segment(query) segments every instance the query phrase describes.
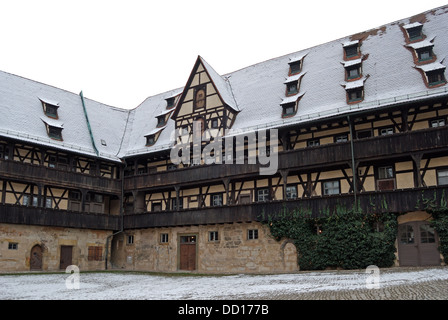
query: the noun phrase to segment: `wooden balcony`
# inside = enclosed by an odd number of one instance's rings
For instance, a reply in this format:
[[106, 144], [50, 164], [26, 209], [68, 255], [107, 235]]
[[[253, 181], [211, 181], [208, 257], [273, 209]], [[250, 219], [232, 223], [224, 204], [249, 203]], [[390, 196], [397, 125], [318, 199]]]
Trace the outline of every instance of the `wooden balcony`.
[[[365, 162], [391, 158], [406, 157], [416, 153], [435, 153], [448, 151], [448, 136], [446, 127], [404, 132], [391, 135], [368, 138], [353, 141], [355, 161]], [[162, 187], [172, 188], [176, 185], [185, 186], [217, 182], [221, 182], [223, 178], [236, 179], [259, 175], [259, 164], [251, 165], [223, 164], [221, 165], [205, 165], [143, 175], [125, 177], [124, 186], [125, 191], [138, 190], [149, 190]], [[301, 170], [307, 170], [351, 164], [351, 142], [343, 143], [335, 143], [314, 147], [286, 151], [278, 153], [278, 169]]]
[[[344, 194], [334, 196], [316, 197], [293, 200], [251, 204], [193, 209], [152, 213], [133, 214], [124, 216], [124, 229], [183, 226], [234, 223], [254, 221], [261, 221], [268, 215], [276, 215], [286, 208], [290, 210], [300, 208], [309, 212], [316, 217], [332, 212], [341, 207], [351, 208], [354, 203], [354, 194]], [[387, 212], [402, 213], [426, 209], [425, 204], [430, 199], [437, 199], [438, 204], [443, 197], [448, 197], [448, 187], [432, 187], [376, 192], [366, 192], [357, 195], [357, 200], [361, 209], [367, 213], [382, 213]]]
[[17, 224], [44, 226], [76, 228], [102, 230], [120, 230], [121, 217], [102, 214], [96, 214], [73, 212], [68, 211], [43, 208], [9, 205], [0, 205], [0, 223]]
[[49, 185], [56, 187], [75, 189], [75, 188], [93, 190], [100, 193], [117, 194], [121, 194], [121, 180], [107, 178], [72, 172], [64, 170], [49, 168], [44, 166], [18, 162], [16, 161], [0, 160], [0, 179], [7, 179], [19, 181], [26, 181], [27, 183], [31, 183]]

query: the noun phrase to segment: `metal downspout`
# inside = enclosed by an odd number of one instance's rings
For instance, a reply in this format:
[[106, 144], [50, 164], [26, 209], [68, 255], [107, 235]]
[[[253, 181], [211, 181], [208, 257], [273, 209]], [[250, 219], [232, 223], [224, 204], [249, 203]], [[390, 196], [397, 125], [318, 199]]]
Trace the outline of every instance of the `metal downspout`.
[[352, 171], [353, 188], [354, 198], [354, 209], [356, 205], [357, 207], [357, 182], [356, 184], [357, 178], [357, 174], [355, 166], [354, 150], [354, 146], [353, 142], [354, 140], [353, 133], [352, 124], [350, 120], [350, 116], [347, 116], [350, 132], [350, 139], [351, 151]]
[[95, 152], [97, 156], [99, 156], [99, 152], [95, 144], [95, 143], [89, 120], [87, 112], [83, 95], [83, 94], [82, 90], [79, 95], [80, 95], [84, 112], [90, 136], [93, 147]]

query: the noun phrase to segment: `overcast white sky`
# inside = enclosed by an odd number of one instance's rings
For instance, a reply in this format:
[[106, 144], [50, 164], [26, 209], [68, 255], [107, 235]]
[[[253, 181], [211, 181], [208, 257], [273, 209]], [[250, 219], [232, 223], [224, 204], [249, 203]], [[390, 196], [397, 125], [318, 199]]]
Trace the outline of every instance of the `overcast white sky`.
[[190, 0], [150, 1], [128, 0], [124, 1], [106, 0], [0, 0], [0, 70], [15, 74], [76, 93], [83, 91], [85, 97], [110, 105], [123, 108], [136, 108], [146, 97], [184, 86], [196, 59], [199, 54], [221, 75], [247, 66], [373, 28], [447, 4], [447, 0], [382, 0], [368, 1], [350, 0], [340, 1], [232, 0], [220, 1]]

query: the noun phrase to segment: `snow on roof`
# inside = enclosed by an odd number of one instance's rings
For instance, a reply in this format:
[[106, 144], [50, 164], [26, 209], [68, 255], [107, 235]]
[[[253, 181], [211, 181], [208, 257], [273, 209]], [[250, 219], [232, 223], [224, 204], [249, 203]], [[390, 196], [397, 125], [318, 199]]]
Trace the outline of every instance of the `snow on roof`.
[[292, 82], [297, 81], [304, 76], [304, 73], [299, 73], [301, 74], [294, 75], [287, 78], [284, 82], [284, 84], [286, 84]]
[[[362, 62], [363, 74], [369, 76], [369, 82], [365, 78], [351, 82], [343, 82], [345, 75], [344, 67], [359, 63], [360, 58], [341, 64], [344, 55], [341, 45], [348, 46], [359, 43], [353, 36], [349, 36], [249, 66], [221, 76], [201, 57], [201, 61], [224, 102], [238, 112], [232, 127], [233, 132], [242, 132], [264, 128], [303, 123], [362, 109], [370, 109], [403, 101], [413, 101], [433, 95], [447, 95], [446, 86], [428, 89], [416, 67], [412, 55], [409, 51], [400, 24], [410, 28], [419, 24], [409, 23], [411, 19], [407, 18], [381, 27], [382, 33], [369, 31], [363, 36], [361, 54], [370, 56]], [[96, 156], [93, 148], [79, 95], [0, 71], [0, 135], [28, 141], [36, 141], [46, 146], [78, 151], [91, 156]], [[119, 109], [85, 98], [85, 104], [96, 145], [100, 152], [100, 156], [112, 160], [118, 160], [123, 157], [167, 150], [172, 146], [175, 121], [170, 118], [161, 132], [157, 141], [153, 146], [147, 147], [145, 136], [158, 130], [156, 117], [170, 111], [166, 109], [166, 100], [182, 93], [183, 87], [146, 98], [137, 108], [130, 110]], [[429, 40], [439, 58], [447, 57], [448, 49], [448, 5], [425, 12], [424, 32], [427, 38], [414, 46], [427, 45]], [[58, 110], [59, 122], [64, 124], [64, 142], [49, 139], [40, 117], [44, 115], [39, 98], [55, 102], [64, 107]], [[364, 99], [360, 104], [348, 105], [346, 99], [346, 89], [358, 87], [364, 85]], [[285, 98], [285, 81], [301, 78], [300, 95]], [[282, 118], [281, 104], [295, 101], [300, 97], [300, 106], [296, 114], [286, 119]], [[301, 74], [288, 78], [289, 63], [303, 59]], [[440, 61], [418, 67], [425, 71], [446, 68]], [[107, 141], [105, 147], [100, 140]]]
[[435, 37], [431, 38], [433, 39], [425, 39], [425, 40], [412, 43], [408, 44], [407, 46], [412, 48], [414, 49], [418, 49], [428, 47], [433, 47], [434, 45], [434, 43], [433, 42]]
[[49, 99], [39, 97], [37, 98], [46, 104], [49, 104], [55, 106], [59, 106], [59, 102], [53, 101]]
[[414, 23], [403, 25], [403, 28], [408, 29], [410, 29], [416, 27], [422, 26], [423, 25], [419, 22], [414, 22]]
[[60, 121], [46, 117], [40, 117], [41, 120], [45, 123], [50, 126], [59, 128], [63, 128], [63, 123], [60, 122]]
[[343, 61], [342, 64], [344, 65], [344, 69], [345, 68], [355, 65], [362, 63], [362, 59], [360, 58], [358, 59], [356, 59], [347, 61]]

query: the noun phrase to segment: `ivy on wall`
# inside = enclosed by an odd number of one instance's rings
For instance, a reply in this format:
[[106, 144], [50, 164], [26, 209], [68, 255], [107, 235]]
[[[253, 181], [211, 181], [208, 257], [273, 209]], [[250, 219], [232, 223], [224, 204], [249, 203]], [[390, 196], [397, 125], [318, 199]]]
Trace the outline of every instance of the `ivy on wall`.
[[285, 208], [279, 213], [273, 216], [268, 216], [265, 220], [269, 226], [272, 236], [279, 240], [283, 238], [288, 238], [293, 240], [298, 252], [298, 262], [301, 270], [320, 270], [328, 268], [358, 269], [373, 265], [380, 267], [389, 267], [393, 265], [395, 258], [395, 241], [398, 227], [397, 216], [391, 213], [373, 214], [365, 214], [359, 210], [339, 208], [332, 214], [327, 213], [317, 218], [313, 217], [311, 213], [299, 208], [290, 211]]

